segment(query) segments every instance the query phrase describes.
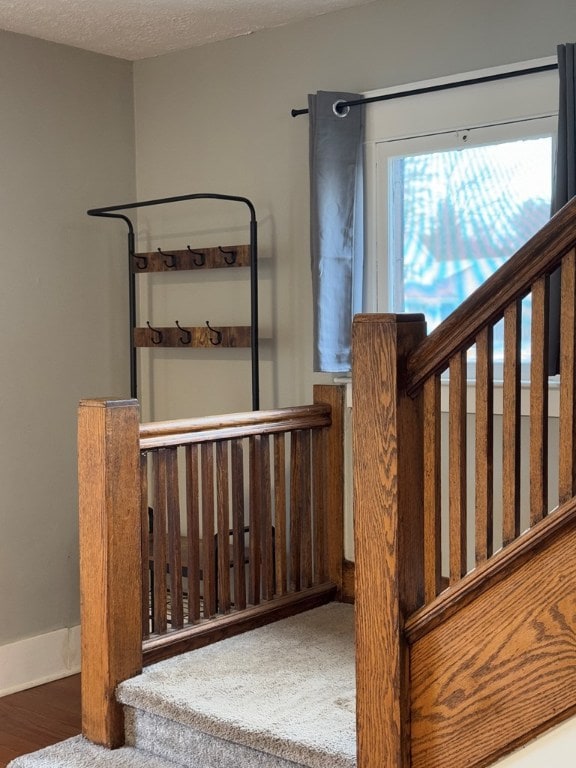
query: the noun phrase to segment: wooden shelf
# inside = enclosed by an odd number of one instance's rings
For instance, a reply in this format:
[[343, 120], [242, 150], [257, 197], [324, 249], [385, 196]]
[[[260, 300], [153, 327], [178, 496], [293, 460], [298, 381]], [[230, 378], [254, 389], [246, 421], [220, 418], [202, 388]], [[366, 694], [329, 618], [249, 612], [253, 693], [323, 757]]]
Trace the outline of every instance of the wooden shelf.
[[244, 348], [251, 346], [251, 326], [214, 326], [212, 330], [204, 326], [197, 327], [183, 326], [179, 327], [175, 325], [167, 327], [138, 327], [134, 328], [133, 342], [135, 347], [142, 347], [159, 348], [163, 347], [192, 348], [203, 348], [212, 349], [220, 347], [227, 348], [235, 347]]
[[221, 268], [245, 267], [250, 266], [250, 245], [243, 244], [218, 247], [209, 247], [181, 250], [157, 251], [133, 254], [131, 267], [134, 274], [157, 272], [172, 272], [188, 270], [197, 270]]

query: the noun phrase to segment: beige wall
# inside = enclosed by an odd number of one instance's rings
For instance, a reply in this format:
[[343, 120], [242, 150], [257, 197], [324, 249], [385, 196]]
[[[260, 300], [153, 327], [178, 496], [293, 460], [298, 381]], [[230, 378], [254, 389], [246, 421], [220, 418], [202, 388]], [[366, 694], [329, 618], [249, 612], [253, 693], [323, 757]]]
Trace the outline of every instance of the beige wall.
[[127, 323], [123, 254], [124, 238], [119, 238], [118, 226], [87, 218], [86, 208], [121, 201], [134, 195], [132, 68], [129, 63], [0, 31], [0, 317], [2, 359], [0, 381], [0, 645], [79, 623], [76, 458], [76, 407], [81, 396], [128, 393], [123, 337]]
[[[459, 0], [440, 0], [432, 5], [426, 0], [379, 2], [248, 36], [135, 63], [135, 91], [137, 182], [139, 199], [206, 190], [250, 196], [255, 203], [260, 222], [261, 254], [265, 264], [262, 281], [262, 335], [274, 339], [266, 346], [262, 372], [262, 407], [308, 402], [312, 396], [312, 325], [308, 235], [308, 117], [291, 118], [290, 108], [306, 106], [306, 93], [321, 89], [365, 90], [555, 54], [557, 42], [576, 36], [576, 5], [560, 0], [545, 4], [534, 1], [463, 3]], [[145, 405], [154, 404], [153, 416], [163, 418], [249, 407], [246, 362], [226, 362], [223, 353], [195, 357], [193, 367], [183, 355], [154, 355], [154, 393], [146, 386], [147, 366], [142, 394]], [[203, 309], [193, 306], [198, 296], [208, 295], [213, 317], [227, 318], [239, 301], [237, 284], [214, 287], [214, 276], [202, 284], [192, 279], [178, 298], [174, 288], [156, 285], [152, 307], [145, 296], [146, 311], [170, 318], [171, 305], [185, 312], [184, 290], [188, 298], [188, 316], [203, 323]], [[172, 232], [184, 235], [203, 226], [190, 223], [183, 210], [173, 218], [148, 216], [144, 229], [171, 244]]]

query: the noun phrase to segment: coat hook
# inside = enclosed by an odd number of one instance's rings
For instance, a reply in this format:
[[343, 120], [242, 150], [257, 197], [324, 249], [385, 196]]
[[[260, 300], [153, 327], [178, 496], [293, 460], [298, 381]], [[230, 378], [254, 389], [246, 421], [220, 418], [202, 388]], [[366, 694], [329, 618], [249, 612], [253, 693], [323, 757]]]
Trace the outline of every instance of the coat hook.
[[[219, 246], [218, 249], [224, 256], [224, 260], [228, 265], [232, 265], [236, 262], [237, 254], [237, 249], [226, 250]], [[230, 258], [227, 258], [229, 254]]]
[[175, 322], [178, 328], [184, 335], [179, 337], [179, 343], [185, 345], [190, 344], [192, 339], [192, 335], [190, 331], [186, 329], [181, 327], [177, 319]]
[[158, 329], [153, 328], [147, 320], [147, 326], [152, 332], [151, 336], [151, 340], [153, 344], [162, 344], [163, 340], [163, 332]]
[[222, 341], [222, 332], [210, 326], [209, 321], [205, 321], [208, 328], [212, 333], [216, 334], [216, 341], [213, 340], [212, 336], [210, 336], [210, 343], [215, 346], [220, 345]]
[[195, 266], [201, 267], [205, 265], [206, 261], [205, 253], [193, 250], [188, 244], [187, 246], [188, 251], [193, 254], [201, 258], [198, 260], [193, 258], [193, 262]]
[[167, 268], [172, 269], [176, 267], [176, 260], [175, 254], [167, 253], [163, 252], [159, 247], [157, 252], [166, 257], [168, 257], [169, 261], [165, 258], [164, 260], [164, 264]]
[[142, 270], [147, 269], [148, 265], [148, 259], [146, 256], [142, 255], [135, 254], [135, 260], [137, 269], [141, 269]]

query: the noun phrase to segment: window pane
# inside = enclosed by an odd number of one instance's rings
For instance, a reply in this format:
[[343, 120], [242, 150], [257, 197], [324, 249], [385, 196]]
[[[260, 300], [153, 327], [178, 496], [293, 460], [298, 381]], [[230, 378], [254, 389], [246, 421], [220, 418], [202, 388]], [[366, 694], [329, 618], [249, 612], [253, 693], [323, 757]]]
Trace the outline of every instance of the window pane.
[[[499, 267], [550, 218], [552, 138], [546, 137], [395, 158], [390, 161], [390, 251], [394, 257], [394, 311], [424, 312], [430, 332], [435, 327]], [[495, 361], [501, 357], [501, 350], [495, 348]]]

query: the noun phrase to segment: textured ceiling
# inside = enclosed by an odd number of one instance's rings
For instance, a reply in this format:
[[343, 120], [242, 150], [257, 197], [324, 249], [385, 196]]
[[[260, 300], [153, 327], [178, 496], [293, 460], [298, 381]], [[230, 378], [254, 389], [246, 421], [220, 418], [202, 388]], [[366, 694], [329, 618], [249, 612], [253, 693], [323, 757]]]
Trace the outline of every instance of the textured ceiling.
[[145, 58], [246, 34], [341, 9], [364, 4], [373, 0], [0, 0], [0, 29], [24, 34], [130, 60]]

